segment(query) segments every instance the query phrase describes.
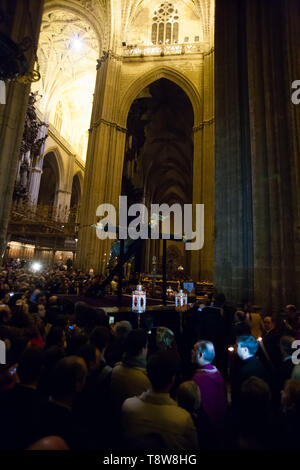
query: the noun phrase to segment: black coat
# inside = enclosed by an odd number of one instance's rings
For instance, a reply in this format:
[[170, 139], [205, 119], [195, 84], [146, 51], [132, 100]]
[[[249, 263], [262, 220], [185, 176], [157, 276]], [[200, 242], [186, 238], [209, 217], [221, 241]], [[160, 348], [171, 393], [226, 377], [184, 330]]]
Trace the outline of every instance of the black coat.
[[262, 364], [261, 361], [254, 356], [253, 356], [245, 360], [240, 360], [237, 358], [234, 365], [234, 369], [232, 372], [231, 382], [232, 384], [232, 404], [234, 405], [238, 403], [242, 384], [248, 379], [253, 376], [257, 377], [263, 380], [268, 384], [270, 384], [270, 379], [269, 375]]
[[2, 426], [0, 432], [0, 448], [9, 450], [18, 449], [26, 449], [35, 440], [35, 427], [37, 419], [40, 400], [38, 392], [34, 389], [17, 384], [13, 389], [3, 393], [0, 398], [0, 413]]

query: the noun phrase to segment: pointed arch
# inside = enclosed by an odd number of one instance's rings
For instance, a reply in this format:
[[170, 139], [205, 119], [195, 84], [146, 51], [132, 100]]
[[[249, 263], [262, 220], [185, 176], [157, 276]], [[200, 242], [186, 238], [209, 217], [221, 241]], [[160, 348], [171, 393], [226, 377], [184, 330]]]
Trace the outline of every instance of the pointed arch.
[[83, 185], [84, 179], [82, 171], [79, 170], [74, 172], [73, 179], [76, 177], [77, 177], [79, 181], [80, 191], [81, 196], [82, 196], [83, 190]]
[[130, 85], [126, 92], [120, 105], [120, 125], [126, 129], [127, 117], [131, 106], [134, 100], [141, 92], [141, 91], [152, 83], [162, 78], [168, 79], [178, 85], [186, 94], [190, 100], [193, 108], [194, 116], [194, 127], [200, 126], [201, 120], [201, 98], [199, 92], [190, 79], [180, 72], [170, 67], [165, 66], [161, 66], [153, 69], [137, 79]]
[[44, 157], [44, 158], [51, 153], [54, 155], [58, 173], [58, 189], [62, 189], [64, 185], [65, 179], [65, 172], [64, 167], [63, 160], [58, 147], [50, 147], [47, 151]]

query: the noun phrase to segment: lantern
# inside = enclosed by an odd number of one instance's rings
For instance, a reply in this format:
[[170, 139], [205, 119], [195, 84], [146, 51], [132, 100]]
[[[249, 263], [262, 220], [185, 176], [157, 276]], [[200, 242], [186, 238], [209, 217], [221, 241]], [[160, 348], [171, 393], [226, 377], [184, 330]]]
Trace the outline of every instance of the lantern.
[[173, 289], [169, 286], [167, 290], [166, 289], [166, 294], [168, 299], [174, 298], [174, 293]]
[[187, 294], [183, 292], [182, 288], [175, 296], [175, 306], [177, 307], [181, 307], [185, 305], [187, 305]]
[[142, 290], [142, 285], [139, 284], [136, 290], [132, 292], [132, 311], [140, 314], [141, 313], [145, 312], [146, 308], [146, 292]]

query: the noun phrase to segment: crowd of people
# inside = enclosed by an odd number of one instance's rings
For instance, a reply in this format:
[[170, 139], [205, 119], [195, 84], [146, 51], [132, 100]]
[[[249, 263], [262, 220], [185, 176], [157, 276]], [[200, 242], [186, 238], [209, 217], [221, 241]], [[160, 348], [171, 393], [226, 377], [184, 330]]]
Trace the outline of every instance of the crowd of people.
[[295, 305], [288, 305], [275, 316], [257, 313], [252, 305], [231, 306], [222, 294], [206, 299], [205, 304], [185, 307], [180, 312], [184, 319], [181, 330], [173, 331], [166, 325], [159, 325], [152, 329], [136, 328], [127, 319], [111, 324], [104, 310], [93, 308], [84, 302], [70, 302], [68, 295], [79, 295], [86, 286], [95, 286], [99, 280], [92, 275], [75, 271], [55, 269], [45, 272], [33, 273], [24, 268], [9, 268], [0, 270], [0, 339], [5, 348], [5, 360], [0, 366], [0, 414], [1, 418], [0, 449], [138, 449], [151, 450], [254, 449], [298, 449], [300, 445], [299, 421], [300, 417], [300, 353], [300, 316]]

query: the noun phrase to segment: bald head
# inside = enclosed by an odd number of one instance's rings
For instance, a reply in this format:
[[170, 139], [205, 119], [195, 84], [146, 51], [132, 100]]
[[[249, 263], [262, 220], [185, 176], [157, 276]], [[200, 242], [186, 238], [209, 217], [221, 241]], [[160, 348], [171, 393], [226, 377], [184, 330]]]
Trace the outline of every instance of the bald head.
[[49, 436], [41, 439], [30, 446], [27, 450], [39, 450], [37, 451], [46, 450], [69, 450], [69, 448], [66, 443], [61, 437], [57, 436]]
[[55, 305], [57, 303], [58, 299], [58, 297], [54, 295], [50, 297], [49, 299], [49, 303], [50, 307], [51, 305]]

